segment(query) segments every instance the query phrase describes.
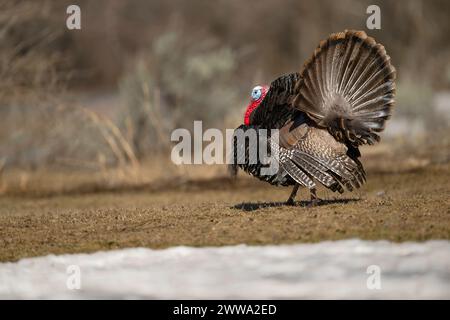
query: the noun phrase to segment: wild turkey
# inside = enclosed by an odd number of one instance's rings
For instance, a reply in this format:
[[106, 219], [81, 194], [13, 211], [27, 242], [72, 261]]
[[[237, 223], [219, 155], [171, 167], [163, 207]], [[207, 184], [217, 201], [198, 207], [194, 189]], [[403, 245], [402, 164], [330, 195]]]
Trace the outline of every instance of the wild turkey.
[[[236, 174], [237, 166], [260, 179], [275, 185], [295, 185], [287, 203], [293, 204], [298, 188], [303, 185], [310, 190], [312, 204], [317, 203], [316, 186], [318, 182], [331, 190], [343, 193], [345, 189], [351, 191], [361, 186], [366, 180], [364, 168], [359, 160], [360, 154], [358, 147], [363, 144], [371, 145], [379, 141], [379, 135], [390, 116], [394, 103], [396, 73], [383, 46], [361, 31], [346, 31], [333, 34], [319, 44], [313, 55], [305, 64], [301, 72], [283, 76], [272, 82], [270, 86], [258, 86], [253, 89], [251, 101], [245, 113], [244, 124], [235, 130], [232, 169]], [[249, 148], [254, 148], [244, 143], [238, 143], [235, 137], [238, 129], [244, 130], [279, 129], [279, 171], [274, 175], [261, 175], [262, 162], [250, 163], [248, 157]]]

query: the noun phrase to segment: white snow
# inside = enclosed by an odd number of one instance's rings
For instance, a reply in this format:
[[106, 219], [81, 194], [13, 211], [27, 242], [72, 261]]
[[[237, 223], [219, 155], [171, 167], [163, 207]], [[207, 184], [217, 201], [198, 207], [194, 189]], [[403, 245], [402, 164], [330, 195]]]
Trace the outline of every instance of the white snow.
[[[0, 264], [0, 298], [6, 299], [15, 298], [61, 299], [84, 298], [159, 298], [163, 299], [230, 298], [253, 298], [257, 299], [274, 298], [354, 298], [358, 299], [375, 298], [427, 298], [450, 299], [450, 241], [432, 241], [421, 243], [392, 243], [385, 241], [369, 241], [355, 240], [290, 245], [209, 247], [205, 248], [177, 247], [161, 250], [138, 248], [83, 254], [39, 257], [24, 259], [17, 262]], [[70, 290], [66, 285], [69, 276], [66, 269], [73, 264], [80, 267], [81, 290]], [[370, 265], [379, 265], [381, 289], [368, 289], [367, 280], [371, 275], [366, 272]]]

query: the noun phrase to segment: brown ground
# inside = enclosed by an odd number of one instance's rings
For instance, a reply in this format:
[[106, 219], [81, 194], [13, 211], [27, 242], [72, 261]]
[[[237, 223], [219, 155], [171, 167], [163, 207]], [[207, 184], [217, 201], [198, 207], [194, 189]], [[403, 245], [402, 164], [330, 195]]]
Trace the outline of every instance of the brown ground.
[[290, 188], [277, 188], [242, 175], [235, 181], [224, 178], [197, 180], [168, 186], [133, 188], [121, 191], [113, 190], [99, 192], [95, 190], [42, 195], [30, 194], [21, 195], [7, 194], [0, 198], [0, 261], [11, 261], [30, 256], [82, 252], [140, 246], [155, 248], [162, 248], [175, 245], [208, 246], [229, 245], [242, 243], [253, 244], [269, 244], [318, 241], [358, 237], [364, 239], [385, 239], [395, 241], [438, 239], [450, 239], [450, 164], [447, 160], [433, 163], [425, 158], [409, 157], [404, 154], [402, 163], [393, 161], [387, 152], [367, 152], [368, 182], [360, 191], [339, 196], [325, 190], [320, 190], [319, 195], [326, 200], [319, 207], [307, 208], [308, 193], [304, 190], [299, 193], [297, 206], [293, 207], [283, 205], [290, 192]]

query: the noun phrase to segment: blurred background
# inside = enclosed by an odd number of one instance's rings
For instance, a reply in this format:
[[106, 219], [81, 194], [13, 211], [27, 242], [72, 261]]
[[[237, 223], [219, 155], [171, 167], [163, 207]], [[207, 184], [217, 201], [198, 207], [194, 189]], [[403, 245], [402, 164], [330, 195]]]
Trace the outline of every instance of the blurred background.
[[[176, 128], [192, 129], [194, 120], [203, 120], [203, 128], [234, 128], [241, 124], [250, 91], [256, 84], [266, 83], [283, 74], [298, 71], [320, 41], [331, 33], [349, 29], [362, 29], [385, 46], [398, 72], [397, 103], [394, 116], [387, 127], [382, 145], [401, 145], [412, 160], [420, 163], [424, 146], [435, 146], [432, 158], [425, 161], [448, 162], [450, 110], [450, 2], [445, 0], [375, 1], [342, 0], [338, 1], [260, 0], [256, 1], [220, 0], [211, 1], [201, 0], [130, 0], [80, 0], [75, 3], [81, 7], [81, 30], [67, 30], [66, 25], [66, 8], [74, 1], [15, 1], [1, 0], [0, 9], [0, 194], [23, 192], [57, 192], [88, 188], [96, 189], [143, 185], [178, 177], [180, 182], [194, 175], [204, 177], [225, 174], [225, 166], [201, 167], [197, 166], [177, 167], [170, 163], [170, 133]], [[366, 8], [375, 3], [381, 8], [381, 30], [366, 30]]]

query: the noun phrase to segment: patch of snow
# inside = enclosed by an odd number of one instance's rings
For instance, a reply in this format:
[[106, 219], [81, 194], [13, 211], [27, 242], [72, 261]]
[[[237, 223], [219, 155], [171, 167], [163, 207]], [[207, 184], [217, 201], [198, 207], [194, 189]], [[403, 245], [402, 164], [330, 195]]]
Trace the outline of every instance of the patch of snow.
[[[160, 250], [137, 248], [85, 254], [50, 256], [24, 259], [17, 262], [0, 264], [0, 298], [7, 299], [14, 298], [25, 299], [32, 298], [43, 299], [112, 298], [205, 299], [252, 298], [256, 299], [277, 298], [326, 298], [354, 298], [358, 299], [385, 298], [389, 299], [400, 298], [412, 299], [421, 298], [450, 299], [450, 241], [431, 241], [420, 243], [393, 243], [386, 241], [365, 241], [354, 239], [339, 241], [308, 244], [257, 246], [238, 245], [234, 246], [197, 248], [187, 247], [176, 247]], [[368, 277], [367, 268], [372, 265], [379, 266], [381, 289], [368, 289], [367, 284]], [[67, 272], [70, 265], [77, 265], [80, 269], [81, 289], [70, 290], [66, 283], [73, 273]]]

